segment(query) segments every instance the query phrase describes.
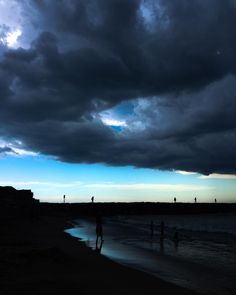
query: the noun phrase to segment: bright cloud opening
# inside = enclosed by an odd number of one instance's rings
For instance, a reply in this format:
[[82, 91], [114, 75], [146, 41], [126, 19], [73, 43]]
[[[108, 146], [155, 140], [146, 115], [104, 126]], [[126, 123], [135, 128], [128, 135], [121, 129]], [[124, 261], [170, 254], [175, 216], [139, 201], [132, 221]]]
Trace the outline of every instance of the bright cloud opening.
[[110, 118], [102, 118], [102, 122], [106, 125], [111, 126], [124, 127], [128, 126], [127, 125], [125, 121], [122, 121]]
[[17, 44], [18, 38], [22, 35], [22, 31], [19, 29], [16, 30], [8, 33], [7, 34], [5, 40], [6, 43], [8, 47], [15, 47]]

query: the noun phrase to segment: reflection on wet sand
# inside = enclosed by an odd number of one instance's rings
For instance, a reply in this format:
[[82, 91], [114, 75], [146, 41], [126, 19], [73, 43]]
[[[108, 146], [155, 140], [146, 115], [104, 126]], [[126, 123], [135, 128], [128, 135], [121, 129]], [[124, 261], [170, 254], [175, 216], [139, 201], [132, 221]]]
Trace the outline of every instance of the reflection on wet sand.
[[96, 246], [95, 251], [100, 254], [101, 252], [104, 241], [105, 240], [101, 240], [100, 243], [96, 242]]

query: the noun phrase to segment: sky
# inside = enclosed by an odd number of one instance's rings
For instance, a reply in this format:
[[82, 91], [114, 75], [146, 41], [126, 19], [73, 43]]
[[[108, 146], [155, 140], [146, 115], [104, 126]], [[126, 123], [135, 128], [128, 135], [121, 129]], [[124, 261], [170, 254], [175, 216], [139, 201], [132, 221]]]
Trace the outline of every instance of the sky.
[[89, 202], [93, 195], [96, 201], [107, 202], [153, 201], [172, 202], [175, 196], [180, 202], [193, 202], [195, 197], [201, 202], [234, 202], [236, 198], [236, 60], [236, 0], [177, 0], [0, 0], [0, 185], [11, 185], [20, 189], [31, 189], [38, 200], [50, 202], [61, 202], [65, 194], [67, 202]]

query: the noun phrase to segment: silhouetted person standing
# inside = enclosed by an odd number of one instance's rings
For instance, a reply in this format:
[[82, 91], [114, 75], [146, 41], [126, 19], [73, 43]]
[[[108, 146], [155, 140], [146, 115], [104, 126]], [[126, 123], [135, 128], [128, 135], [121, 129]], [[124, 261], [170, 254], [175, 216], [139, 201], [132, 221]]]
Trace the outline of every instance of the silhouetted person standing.
[[195, 196], [194, 200], [196, 204], [197, 202], [197, 198]]
[[174, 199], [174, 203], [176, 203], [176, 196]]
[[65, 194], [63, 197], [63, 201], [65, 204]]
[[215, 197], [215, 203], [217, 203], [217, 199]]
[[91, 197], [91, 202], [94, 203], [94, 196]]

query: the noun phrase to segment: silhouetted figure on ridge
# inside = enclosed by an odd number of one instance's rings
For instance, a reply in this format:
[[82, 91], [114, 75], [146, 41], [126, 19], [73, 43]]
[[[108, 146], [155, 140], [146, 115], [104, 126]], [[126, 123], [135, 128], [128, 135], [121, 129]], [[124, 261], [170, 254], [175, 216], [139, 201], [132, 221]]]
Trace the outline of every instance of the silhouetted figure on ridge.
[[63, 197], [63, 201], [65, 204], [65, 194]]
[[91, 197], [91, 202], [94, 203], [94, 196]]
[[194, 201], [196, 204], [197, 202], [197, 198], [195, 196]]
[[174, 203], [176, 203], [176, 197], [174, 197]]
[[215, 203], [217, 203], [217, 199], [215, 197]]

